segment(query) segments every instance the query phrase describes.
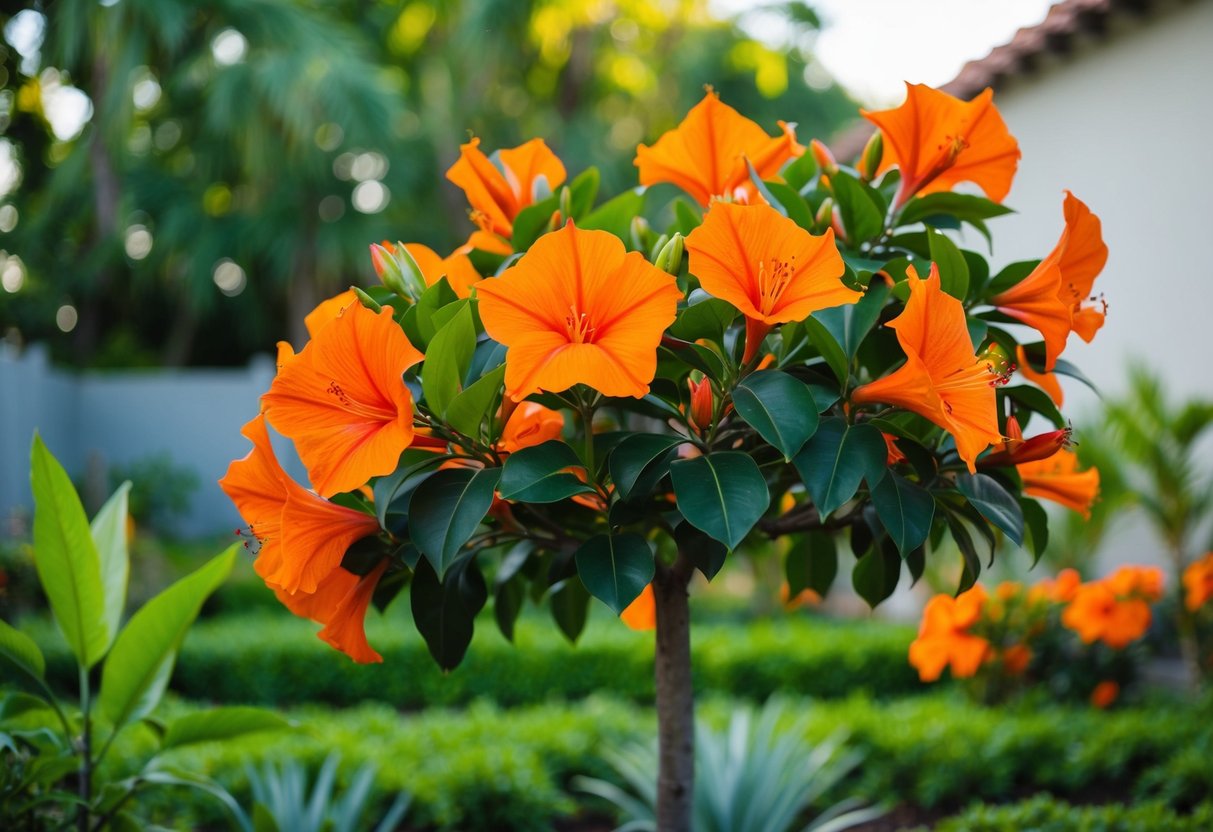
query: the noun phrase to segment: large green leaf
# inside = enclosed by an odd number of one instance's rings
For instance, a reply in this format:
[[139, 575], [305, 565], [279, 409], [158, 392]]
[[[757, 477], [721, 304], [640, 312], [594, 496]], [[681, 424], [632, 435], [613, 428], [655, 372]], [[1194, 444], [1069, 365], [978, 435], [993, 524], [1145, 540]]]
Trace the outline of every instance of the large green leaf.
[[838, 569], [837, 548], [835, 538], [826, 531], [812, 531], [796, 537], [788, 553], [785, 565], [786, 578], [788, 582], [790, 597], [794, 597], [807, 588], [824, 597], [835, 579]]
[[1033, 567], [1038, 562], [1047, 547], [1049, 538], [1048, 515], [1039, 502], [1030, 498], [1020, 498], [1019, 503], [1025, 519], [1027, 537], [1033, 556]]
[[926, 490], [889, 470], [878, 484], [871, 488], [872, 503], [880, 520], [903, 558], [923, 543], [929, 534], [934, 515], [935, 502], [931, 494]]
[[482, 574], [476, 566], [473, 552], [455, 559], [442, 580], [425, 559], [418, 563], [411, 586], [411, 606], [415, 624], [425, 640], [432, 656], [443, 670], [451, 670], [461, 662], [473, 635], [475, 617], [487, 601], [487, 587]]
[[129, 570], [129, 557], [127, 545], [128, 498], [132, 483], [128, 481], [121, 484], [93, 519], [90, 528], [91, 534], [99, 556], [100, 570], [104, 595], [105, 618], [112, 640], [118, 632], [125, 604]]
[[604, 602], [618, 615], [636, 599], [655, 574], [655, 563], [652, 551], [643, 537], [632, 532], [618, 535], [600, 534], [588, 540], [578, 549], [575, 557], [578, 573], [587, 590], [595, 597]]
[[580, 459], [572, 448], [560, 440], [550, 440], [539, 445], [521, 449], [509, 455], [502, 467], [498, 490], [503, 499], [532, 503], [547, 503], [556, 502], [578, 494], [593, 493], [595, 489], [569, 471], [570, 467], [585, 470]]
[[422, 388], [426, 403], [430, 411], [439, 418], [445, 417], [448, 407], [462, 390], [462, 383], [469, 367], [476, 344], [476, 333], [470, 306], [464, 305], [435, 335], [427, 348], [425, 360], [422, 369]]
[[820, 312], [806, 319], [803, 323], [806, 332], [812, 344], [816, 348], [842, 385], [846, 385], [850, 374], [850, 361], [844, 348], [826, 325], [816, 317]]
[[502, 363], [468, 386], [452, 399], [446, 410], [445, 419], [450, 426], [460, 433], [474, 438], [478, 437], [480, 425], [501, 392], [506, 367]]
[[40, 679], [45, 675], [45, 660], [39, 647], [31, 638], [0, 619], [0, 657], [6, 658], [30, 675]]
[[433, 566], [439, 577], [443, 577], [462, 547], [471, 537], [491, 506], [496, 486], [501, 475], [501, 468], [477, 469], [453, 469], [438, 471], [423, 482], [415, 492], [410, 503], [410, 531], [413, 541]]
[[394, 530], [407, 514], [408, 501], [416, 487], [429, 475], [430, 469], [436, 467], [447, 458], [443, 455], [416, 448], [408, 448], [402, 453], [396, 471], [375, 481], [373, 492], [375, 509], [380, 526], [385, 529]]
[[931, 257], [938, 267], [942, 291], [962, 301], [966, 297], [969, 286], [969, 271], [967, 262], [960, 250], [946, 235], [938, 231], [930, 231], [928, 235]]
[[855, 304], [845, 304], [815, 312], [813, 317], [827, 328], [848, 359], [854, 358], [863, 340], [878, 320], [881, 312], [892, 290], [891, 284], [882, 279], [878, 279], [871, 282], [861, 298]]
[[231, 706], [198, 711], [178, 718], [168, 725], [162, 743], [162, 749], [166, 750], [187, 745], [216, 741], [222, 741], [253, 733], [280, 730], [291, 727], [293, 723], [276, 712], [268, 709], [244, 706]]
[[587, 618], [590, 596], [580, 579], [575, 575], [558, 582], [552, 586], [549, 602], [553, 618], [561, 631], [570, 642], [575, 643], [584, 629]]
[[1022, 546], [1024, 531], [1024, 515], [1019, 503], [1007, 490], [989, 475], [979, 473], [972, 475], [962, 475], [957, 477], [956, 484], [958, 489], [981, 515], [1003, 531], [1018, 546]]
[[635, 434], [626, 438], [613, 449], [608, 460], [608, 469], [616, 491], [622, 498], [628, 499], [635, 495], [643, 495], [652, 490], [667, 472], [676, 447], [686, 441], [681, 438], [658, 434]]
[[768, 508], [770, 499], [768, 487], [760, 469], [749, 454], [732, 451], [725, 451], [673, 462], [670, 468], [678, 508], [687, 521], [732, 550], [742, 541]]
[[179, 580], [156, 596], [135, 613], [117, 638], [103, 669], [98, 702], [101, 714], [113, 724], [114, 730], [151, 712], [159, 701], [168, 682], [179, 647], [207, 597], [225, 580], [232, 570], [240, 547], [235, 544], [194, 572]]
[[35, 504], [33, 537], [35, 567], [57, 625], [80, 664], [90, 668], [104, 655], [112, 640], [106, 614], [106, 596], [102, 580], [100, 560], [82, 504], [66, 472], [36, 433], [31, 450], [31, 483]]
[[1011, 209], [980, 196], [948, 192], [939, 192], [912, 199], [905, 206], [900, 215], [899, 225], [909, 225], [923, 220], [932, 225], [931, 221], [941, 215], [947, 215], [966, 222], [979, 221], [1011, 213]]
[[822, 423], [817, 431], [793, 461], [820, 514], [823, 518], [854, 497], [862, 481], [866, 478], [870, 487], [884, 476], [887, 447], [879, 430], [868, 425], [847, 425], [842, 419], [829, 419]]
[[860, 558], [852, 570], [852, 585], [856, 592], [873, 608], [889, 597], [895, 589], [900, 575], [901, 560], [897, 552], [883, 546], [877, 546]]
[[723, 333], [736, 317], [738, 313], [735, 307], [726, 301], [715, 298], [706, 298], [689, 306], [678, 314], [676, 321], [670, 328], [669, 333], [675, 338], [691, 342], [701, 339], [708, 339], [719, 343], [722, 339]]
[[525, 251], [544, 233], [548, 230], [548, 225], [553, 214], [559, 207], [559, 194], [552, 194], [522, 209], [514, 219], [511, 242], [515, 251]]
[[638, 188], [624, 192], [599, 206], [578, 223], [578, 227], [584, 229], [594, 229], [607, 231], [625, 241], [629, 240], [631, 221], [643, 211], [646, 191]]
[[860, 182], [845, 172], [839, 171], [830, 176], [830, 183], [835, 195], [849, 247], [856, 248], [863, 242], [872, 239], [881, 233], [883, 226], [883, 218], [881, 210]]
[[817, 429], [819, 419], [817, 406], [808, 387], [796, 378], [777, 370], [768, 370], [751, 374], [741, 381], [733, 391], [733, 401], [739, 415], [771, 445], [781, 451], [788, 460], [796, 454]]

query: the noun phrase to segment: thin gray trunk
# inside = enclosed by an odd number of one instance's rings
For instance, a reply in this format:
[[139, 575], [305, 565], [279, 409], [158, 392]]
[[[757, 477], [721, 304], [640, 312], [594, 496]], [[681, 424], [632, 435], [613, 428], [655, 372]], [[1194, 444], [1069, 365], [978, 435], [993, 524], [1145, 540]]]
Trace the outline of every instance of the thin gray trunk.
[[680, 552], [676, 563], [668, 568], [660, 566], [653, 582], [656, 613], [656, 642], [655, 673], [659, 744], [659, 763], [657, 799], [657, 829], [661, 832], [692, 832], [694, 777], [694, 707], [690, 645], [690, 617], [688, 587], [693, 568], [685, 552]]

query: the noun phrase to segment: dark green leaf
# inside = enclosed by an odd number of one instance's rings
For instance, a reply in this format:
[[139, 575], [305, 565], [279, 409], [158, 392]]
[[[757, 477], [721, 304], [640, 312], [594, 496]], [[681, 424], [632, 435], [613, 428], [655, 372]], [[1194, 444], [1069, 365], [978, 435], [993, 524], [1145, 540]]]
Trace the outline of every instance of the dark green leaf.
[[1026, 385], [1019, 385], [1012, 387], [1007, 387], [1000, 391], [1001, 395], [1008, 396], [1025, 409], [1038, 413], [1053, 423], [1056, 428], [1061, 429], [1067, 426], [1067, 420], [1060, 412], [1048, 394], [1038, 388]]
[[674, 536], [680, 550], [688, 553], [693, 564], [710, 582], [719, 572], [727, 559], [728, 549], [723, 544], [704, 533], [687, 522], [681, 522], [675, 527]]
[[863, 296], [854, 304], [846, 304], [818, 311], [812, 316], [827, 328], [848, 359], [853, 358], [858, 350], [861, 343], [876, 323], [892, 289], [891, 285], [882, 278], [871, 282]]
[[810, 531], [796, 538], [788, 553], [785, 567], [790, 597], [798, 596], [804, 589], [810, 589], [823, 597], [827, 594], [836, 576], [838, 569], [837, 549], [834, 537], [829, 533], [822, 531]]
[[1038, 563], [1048, 544], [1049, 534], [1047, 513], [1038, 501], [1028, 498], [1020, 498], [1019, 503], [1024, 516], [1029, 544], [1033, 554], [1033, 567]]
[[890, 470], [877, 485], [871, 488], [872, 502], [880, 520], [903, 558], [924, 543], [929, 533], [934, 515], [935, 500], [927, 490], [907, 480]]
[[985, 296], [991, 297], [1002, 293], [1014, 287], [1032, 273], [1039, 264], [1039, 259], [1029, 261], [1021, 261], [1009, 264], [990, 280], [985, 290]]
[[975, 546], [972, 536], [961, 519], [953, 512], [945, 510], [944, 515], [948, 529], [954, 541], [961, 552], [964, 564], [961, 580], [958, 590], [958, 594], [968, 589], [975, 583], [981, 572], [981, 557]]
[[422, 387], [428, 409], [437, 417], [444, 418], [448, 407], [462, 389], [462, 383], [469, 367], [476, 344], [476, 334], [470, 307], [465, 305], [457, 314], [438, 331], [427, 348], [425, 361], [422, 367]]
[[1090, 379], [1075, 365], [1065, 359], [1057, 358], [1053, 371], [1055, 373], [1073, 378], [1081, 382], [1098, 395], [1100, 395], [1100, 391]]
[[432, 656], [443, 670], [453, 670], [462, 660], [473, 635], [475, 617], [487, 600], [487, 587], [483, 577], [475, 563], [473, 552], [458, 558], [451, 564], [444, 579], [440, 579], [427, 561], [423, 560], [418, 563], [411, 587], [411, 605], [415, 624], [426, 642]]
[[891, 547], [877, 546], [861, 558], [855, 565], [852, 572], [852, 584], [856, 592], [873, 608], [889, 597], [895, 589], [900, 575], [901, 559]]
[[434, 567], [439, 576], [443, 577], [463, 546], [473, 534], [490, 507], [501, 472], [499, 467], [478, 470], [466, 469], [441, 470], [426, 479], [417, 489], [410, 502], [410, 530], [413, 541]]
[[733, 402], [739, 415], [771, 445], [782, 452], [787, 460], [795, 455], [816, 430], [819, 421], [818, 408], [808, 387], [796, 378], [777, 370], [767, 370], [750, 374], [741, 381], [733, 391]]
[[553, 617], [561, 631], [571, 643], [575, 643], [583, 630], [586, 622], [590, 597], [582, 583], [577, 577], [573, 576], [552, 586], [549, 604]]
[[941, 285], [944, 292], [960, 300], [965, 300], [969, 287], [969, 271], [967, 263], [959, 248], [945, 235], [938, 231], [931, 231], [928, 235], [931, 257], [938, 267]]
[[585, 470], [575, 451], [561, 440], [550, 440], [539, 445], [525, 448], [509, 455], [502, 468], [498, 491], [503, 499], [532, 503], [547, 503], [556, 502], [577, 494], [592, 493], [596, 490], [568, 471], [569, 467]]
[[769, 506], [770, 497], [767, 485], [758, 466], [748, 454], [732, 451], [725, 451], [672, 462], [670, 468], [678, 508], [686, 520], [732, 550], [743, 540]]
[[979, 473], [972, 475], [959, 475], [956, 480], [957, 488], [984, 517], [1004, 532], [1018, 546], [1022, 546], [1024, 529], [1024, 515], [1017, 500], [1006, 489], [990, 476]]
[[827, 327], [816, 316], [819, 312], [803, 321], [803, 325], [813, 345], [817, 349], [840, 383], [845, 385], [849, 379], [850, 371], [850, 362], [845, 350]]
[[625, 439], [616, 446], [609, 456], [608, 467], [616, 491], [622, 499], [648, 494], [666, 474], [677, 446], [686, 441], [677, 437], [657, 434], [635, 434]]
[[919, 221], [929, 220], [938, 215], [949, 215], [963, 221], [982, 220], [1013, 213], [1011, 209], [980, 196], [948, 192], [941, 192], [911, 199], [901, 212], [899, 225], [909, 225]]
[[526, 595], [524, 582], [521, 575], [516, 575], [511, 579], [495, 586], [494, 615], [500, 631], [507, 641], [513, 642], [515, 623], [521, 611]]
[[634, 600], [653, 578], [655, 571], [654, 557], [648, 543], [638, 534], [627, 533], [619, 535], [600, 534], [588, 540], [578, 549], [575, 557], [578, 572], [585, 587], [592, 595], [602, 601], [618, 615]]
[[873, 239], [883, 231], [883, 213], [870, 194], [858, 180], [843, 171], [839, 171], [829, 177], [841, 217], [847, 244], [852, 248], [857, 248], [860, 243]]
[[854, 497], [862, 481], [866, 478], [870, 487], [884, 476], [887, 448], [879, 430], [864, 424], [849, 426], [840, 419], [829, 419], [822, 423], [817, 431], [793, 461], [820, 514], [823, 518]]
[[714, 298], [707, 298], [689, 306], [680, 313], [669, 331], [673, 337], [690, 342], [706, 339], [721, 343], [724, 331], [738, 315], [736, 308], [726, 301]]
[[471, 384], [452, 399], [446, 410], [445, 417], [446, 422], [459, 433], [475, 438], [479, 437], [479, 428], [502, 392], [505, 367], [502, 363]]
[[402, 454], [397, 469], [391, 474], [376, 480], [373, 490], [375, 508], [380, 526], [385, 529], [393, 529], [397, 526], [396, 520], [406, 515], [408, 501], [412, 493], [428, 474], [431, 469], [436, 467], [446, 459], [445, 455], [413, 448], [408, 448]]

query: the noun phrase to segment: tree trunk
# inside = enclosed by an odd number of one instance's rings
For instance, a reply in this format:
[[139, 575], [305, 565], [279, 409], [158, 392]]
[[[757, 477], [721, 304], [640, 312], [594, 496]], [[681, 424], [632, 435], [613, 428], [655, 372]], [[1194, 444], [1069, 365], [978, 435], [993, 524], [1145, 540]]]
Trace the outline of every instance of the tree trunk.
[[657, 829], [661, 832], [691, 832], [694, 782], [694, 707], [690, 647], [690, 619], [688, 587], [693, 568], [686, 553], [681, 551], [673, 567], [659, 566], [653, 582], [656, 613], [656, 641], [655, 674], [659, 743], [659, 765], [657, 789]]

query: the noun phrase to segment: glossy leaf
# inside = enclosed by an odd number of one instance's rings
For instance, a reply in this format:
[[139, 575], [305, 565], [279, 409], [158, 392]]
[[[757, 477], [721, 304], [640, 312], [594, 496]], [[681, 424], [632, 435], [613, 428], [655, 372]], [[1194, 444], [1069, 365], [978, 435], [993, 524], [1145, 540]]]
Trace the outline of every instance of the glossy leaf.
[[744, 378], [733, 391], [733, 403], [739, 415], [771, 445], [782, 452], [787, 460], [795, 455], [816, 430], [818, 425], [818, 408], [808, 387], [796, 378], [777, 370], [755, 372]]
[[896, 547], [903, 557], [922, 545], [928, 537], [934, 516], [935, 503], [931, 494], [925, 489], [896, 474], [891, 469], [871, 491], [872, 503], [882, 524]]
[[178, 718], [168, 725], [162, 743], [163, 750], [212, 741], [222, 741], [259, 732], [280, 730], [292, 727], [292, 722], [274, 711], [261, 708], [242, 706], [230, 706], [197, 711]]
[[575, 558], [579, 576], [590, 594], [602, 601], [618, 616], [636, 598], [655, 575], [655, 563], [652, 551], [643, 537], [632, 532], [618, 535], [600, 534], [588, 540], [577, 550]]
[[747, 453], [725, 451], [672, 462], [670, 468], [678, 508], [687, 521], [732, 550], [742, 541], [768, 508], [770, 499], [768, 487], [759, 467]]
[[35, 506], [33, 535], [35, 567], [57, 625], [80, 664], [91, 668], [103, 655], [114, 637], [107, 622], [106, 595], [102, 580], [100, 560], [82, 504], [68, 475], [36, 433], [31, 450], [31, 483]]
[[474, 554], [470, 553], [455, 559], [442, 580], [425, 559], [418, 563], [411, 586], [410, 601], [415, 625], [423, 637], [432, 656], [443, 670], [453, 670], [462, 660], [473, 636], [475, 618], [487, 600], [487, 588], [483, 576], [475, 565]]
[[837, 574], [838, 566], [836, 541], [830, 533], [822, 531], [810, 531], [796, 537], [788, 553], [785, 565], [786, 578], [788, 582], [790, 597], [794, 597], [807, 588], [823, 597], [827, 594]]
[[116, 729], [128, 722], [138, 720], [152, 711], [158, 703], [167, 685], [180, 645], [206, 599], [221, 585], [231, 572], [240, 548], [238, 544], [233, 545], [194, 572], [179, 580], [150, 600], [132, 616], [116, 640], [103, 668], [98, 703], [100, 712]]
[[857, 248], [860, 243], [874, 238], [880, 234], [883, 228], [883, 213], [868, 192], [858, 180], [843, 171], [839, 171], [829, 177], [835, 196], [849, 248]]
[[502, 468], [498, 489], [500, 496], [504, 499], [530, 503], [547, 503], [556, 502], [578, 494], [593, 493], [595, 489], [569, 471], [570, 467], [585, 470], [576, 452], [561, 440], [551, 440], [536, 446], [524, 448], [509, 455]]
[[559, 194], [553, 194], [522, 209], [513, 220], [512, 246], [515, 251], [526, 251], [547, 229], [553, 214], [559, 207]]
[[429, 473], [446, 459], [444, 455], [409, 447], [402, 453], [396, 472], [376, 480], [373, 489], [374, 503], [380, 527], [391, 530], [396, 526], [396, 521], [405, 515], [408, 498]]
[[496, 486], [501, 475], [501, 468], [477, 469], [451, 469], [438, 471], [423, 482], [417, 489], [410, 504], [410, 531], [413, 541], [437, 572], [438, 576], [443, 577], [463, 546], [471, 537], [491, 506]]
[[1024, 515], [1019, 503], [1005, 488], [989, 475], [979, 473], [972, 475], [961, 475], [957, 477], [956, 484], [958, 489], [981, 515], [1003, 531], [1018, 546], [1022, 546], [1024, 533]]
[[852, 584], [856, 592], [873, 608], [889, 597], [896, 588], [900, 574], [901, 560], [896, 551], [884, 546], [876, 546], [861, 558], [855, 565], [852, 572]]
[[823, 422], [817, 431], [793, 461], [821, 516], [825, 517], [855, 496], [862, 481], [866, 478], [870, 486], [884, 476], [887, 448], [880, 431], [866, 424], [848, 426], [842, 419], [830, 419]]
[[587, 618], [590, 596], [581, 581], [575, 575], [552, 585], [549, 603], [553, 618], [561, 631], [570, 642], [575, 643], [584, 629]]
[[478, 437], [481, 424], [502, 392], [505, 368], [502, 363], [465, 388], [452, 399], [446, 410], [445, 421], [454, 429], [465, 436]]
[[125, 607], [129, 568], [129, 558], [127, 542], [128, 500], [131, 484], [128, 480], [121, 484], [102, 507], [90, 524], [90, 532], [99, 556], [100, 571], [104, 597], [105, 620], [112, 640], [117, 635]]
[[804, 320], [803, 324], [811, 342], [818, 351], [841, 385], [846, 385], [850, 374], [850, 361], [845, 350], [827, 326], [817, 317], [821, 313], [817, 313]]
[[948, 192], [938, 192], [915, 198], [907, 202], [900, 215], [899, 225], [908, 225], [922, 221], [928, 221], [940, 215], [947, 215], [962, 221], [984, 220], [1012, 213], [1012, 209], [1006, 207], [984, 197], [974, 195]]
[[669, 332], [674, 338], [692, 342], [702, 339], [706, 339], [720, 343], [724, 331], [738, 315], [736, 308], [726, 301], [715, 298], [706, 298], [689, 306], [680, 312], [674, 324], [670, 327]]
[[1037, 501], [1030, 498], [1020, 498], [1019, 504], [1024, 516], [1028, 542], [1033, 555], [1032, 567], [1037, 564], [1047, 547], [1049, 538], [1048, 517], [1047, 513]]
[[876, 323], [892, 289], [891, 285], [883, 279], [878, 279], [871, 282], [861, 298], [856, 303], [837, 306], [814, 313], [814, 318], [822, 323], [829, 331], [848, 359], [853, 359], [860, 345]]
[[941, 287], [945, 293], [963, 301], [967, 294], [970, 282], [968, 265], [961, 251], [946, 235], [938, 231], [930, 231], [928, 236], [931, 258], [938, 265]]
[[1038, 388], [1026, 385], [1019, 385], [1005, 388], [999, 394], [1009, 397], [1025, 409], [1038, 413], [1050, 421], [1058, 429], [1066, 427], [1067, 421], [1058, 409], [1048, 394]]
[[608, 469], [616, 491], [624, 499], [645, 495], [650, 492], [667, 472], [676, 447], [686, 441], [678, 437], [656, 434], [635, 434], [623, 440], [612, 450], [608, 462]]
[[680, 522], [674, 530], [675, 540], [680, 550], [688, 553], [693, 565], [710, 581], [717, 575], [727, 559], [728, 551], [727, 547], [687, 522]]
[[507, 641], [513, 642], [515, 623], [522, 609], [526, 596], [525, 586], [521, 576], [516, 576], [494, 587], [494, 617], [500, 631]]
[[470, 306], [465, 306], [438, 331], [428, 346], [421, 374], [423, 391], [427, 407], [437, 417], [444, 418], [449, 405], [462, 390], [462, 383], [469, 367], [476, 344], [476, 334]]
[[627, 243], [630, 237], [630, 228], [633, 218], [642, 214], [647, 191], [637, 188], [625, 192], [604, 203], [589, 214], [577, 224], [580, 229], [608, 231]]

